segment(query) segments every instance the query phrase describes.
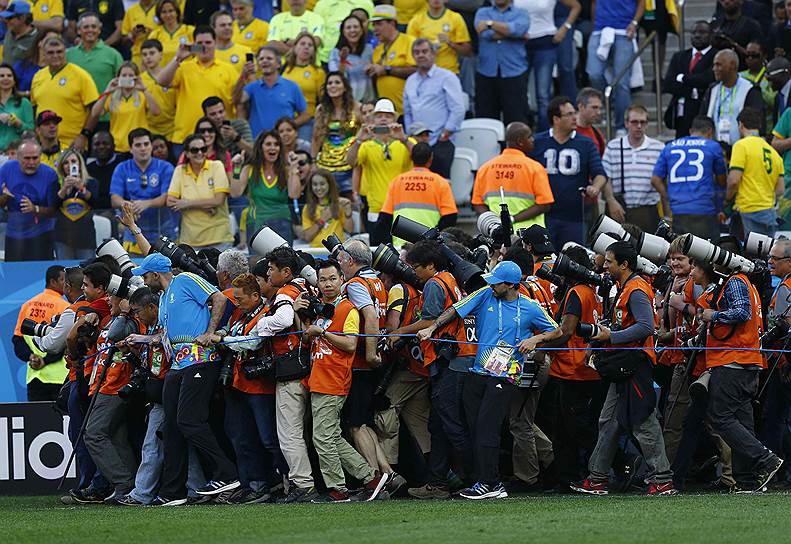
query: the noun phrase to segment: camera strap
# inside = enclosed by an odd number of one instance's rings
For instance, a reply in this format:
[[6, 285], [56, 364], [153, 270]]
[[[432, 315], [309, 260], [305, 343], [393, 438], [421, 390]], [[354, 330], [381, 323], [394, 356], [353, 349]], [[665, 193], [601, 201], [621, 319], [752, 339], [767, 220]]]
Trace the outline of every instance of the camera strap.
[[633, 279], [638, 276], [634, 271], [627, 280], [623, 284], [618, 290], [614, 298], [614, 303], [610, 307], [609, 312], [608, 319], [612, 324], [615, 310], [621, 295], [627, 284]]

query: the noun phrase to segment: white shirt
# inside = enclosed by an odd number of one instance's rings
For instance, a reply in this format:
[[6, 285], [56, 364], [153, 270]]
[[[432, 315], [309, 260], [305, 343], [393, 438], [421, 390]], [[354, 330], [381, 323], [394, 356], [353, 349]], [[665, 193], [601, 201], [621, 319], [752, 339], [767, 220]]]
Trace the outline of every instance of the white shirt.
[[554, 20], [554, 10], [558, 0], [515, 0], [513, 4], [517, 8], [523, 9], [529, 13], [530, 17], [530, 26], [528, 32], [529, 39], [533, 39], [555, 34], [557, 30]]

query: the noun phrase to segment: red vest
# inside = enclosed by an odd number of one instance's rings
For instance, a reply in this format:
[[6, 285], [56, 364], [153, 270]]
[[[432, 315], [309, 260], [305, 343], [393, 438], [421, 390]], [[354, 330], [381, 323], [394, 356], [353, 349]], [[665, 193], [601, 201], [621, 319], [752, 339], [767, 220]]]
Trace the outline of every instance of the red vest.
[[[357, 283], [361, 285], [368, 291], [373, 302], [378, 316], [378, 323], [377, 327], [379, 331], [384, 330], [385, 326], [387, 302], [387, 291], [382, 281], [378, 278], [366, 278], [358, 276], [354, 276], [347, 282], [347, 286], [353, 283]], [[371, 369], [370, 365], [366, 360], [366, 337], [361, 337], [358, 343], [357, 352], [354, 361], [353, 368], [362, 369]], [[361, 308], [360, 311], [360, 334], [366, 334], [366, 322]]]
[[[468, 338], [464, 319], [457, 318], [435, 332], [433, 338], [421, 343], [424, 358], [423, 362], [424, 366], [428, 366], [437, 359], [435, 340], [441, 338], [445, 333], [460, 342], [467, 342]], [[445, 304], [443, 311], [463, 298], [463, 294], [452, 274], [446, 270], [438, 273], [428, 281], [434, 281], [440, 286], [445, 294]], [[459, 343], [457, 357], [474, 356], [477, 351], [477, 346], [473, 344]]]
[[[591, 381], [600, 379], [598, 372], [585, 364], [589, 356], [589, 352], [580, 349], [578, 350], [559, 350], [551, 352], [552, 356], [552, 361], [550, 366], [549, 375], [561, 379], [580, 381]], [[589, 323], [596, 323], [602, 314], [602, 307], [593, 288], [588, 285], [579, 284], [573, 287], [568, 291], [561, 307], [557, 314], [557, 322], [560, 323], [569, 297], [572, 292], [578, 296], [581, 306], [580, 322]], [[585, 340], [574, 333], [565, 344], [570, 348], [587, 348], [588, 344]]]
[[[640, 276], [635, 274], [631, 278], [627, 280], [620, 293], [615, 303], [613, 315], [613, 330], [623, 330], [637, 323], [628, 308], [628, 302], [632, 292], [640, 290], [645, 293], [649, 301], [653, 301], [653, 291], [650, 285]], [[656, 364], [656, 354], [654, 348], [654, 340], [652, 335], [650, 335], [642, 341], [639, 341], [615, 345], [614, 348], [625, 347], [644, 347], [643, 351], [647, 354], [652, 363]]]
[[[747, 285], [750, 295], [752, 315], [748, 321], [734, 325], [720, 323], [716, 323], [710, 326], [706, 343], [706, 347], [737, 348], [760, 348], [760, 338], [763, 326], [760, 297], [756, 289], [750, 282], [746, 275], [739, 273], [729, 277], [713, 304], [713, 309], [719, 309], [727, 284], [733, 281], [742, 281]], [[766, 361], [760, 351], [741, 351], [725, 349], [707, 351], [706, 363], [709, 368], [735, 363], [746, 365], [759, 365], [766, 369]]]
[[[260, 378], [258, 379], [248, 379], [242, 369], [242, 355], [238, 353], [233, 369], [233, 381], [232, 386], [236, 389], [245, 393], [252, 394], [275, 394], [275, 384], [271, 381]], [[239, 336], [252, 334], [259, 319], [266, 315], [268, 309], [266, 305], [262, 304], [255, 315], [247, 321], [248, 316], [243, 314], [240, 308], [235, 310], [229, 322], [229, 330]], [[257, 349], [256, 354], [263, 355], [269, 352], [268, 346]], [[298, 337], [292, 336], [298, 341]]]

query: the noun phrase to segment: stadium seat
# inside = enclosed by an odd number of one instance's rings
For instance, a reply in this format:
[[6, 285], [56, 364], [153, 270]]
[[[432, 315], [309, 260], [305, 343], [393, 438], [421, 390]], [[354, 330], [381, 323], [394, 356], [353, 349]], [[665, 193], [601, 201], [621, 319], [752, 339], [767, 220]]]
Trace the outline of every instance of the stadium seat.
[[456, 146], [476, 150], [478, 158], [480, 162], [474, 165], [475, 170], [482, 164], [494, 157], [500, 154], [501, 150], [500, 142], [504, 140], [505, 136], [505, 130], [502, 122], [496, 119], [480, 118], [463, 120], [461, 128], [454, 136], [454, 142]]
[[473, 185], [478, 162], [478, 154], [475, 150], [457, 146], [455, 150], [454, 159], [451, 168], [450, 179], [451, 187], [454, 197], [457, 206], [464, 206], [470, 202]]
[[112, 224], [109, 218], [96, 214], [93, 215], [93, 220], [95, 231], [95, 238], [97, 247], [105, 240], [112, 237]]

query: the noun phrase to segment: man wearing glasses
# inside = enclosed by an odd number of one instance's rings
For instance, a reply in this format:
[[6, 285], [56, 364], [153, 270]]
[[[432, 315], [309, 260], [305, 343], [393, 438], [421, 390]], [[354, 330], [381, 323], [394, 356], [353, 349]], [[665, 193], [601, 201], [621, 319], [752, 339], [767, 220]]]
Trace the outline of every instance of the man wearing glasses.
[[[614, 196], [626, 210], [625, 221], [636, 225], [645, 231], [654, 232], [659, 220], [657, 204], [660, 200], [659, 193], [651, 186], [651, 177], [654, 166], [664, 147], [661, 142], [646, 136], [648, 121], [648, 112], [643, 105], [633, 104], [626, 109], [624, 118], [627, 135], [616, 138], [608, 142], [602, 160], [605, 172], [610, 180]], [[662, 210], [665, 216], [669, 216], [670, 210]]]

